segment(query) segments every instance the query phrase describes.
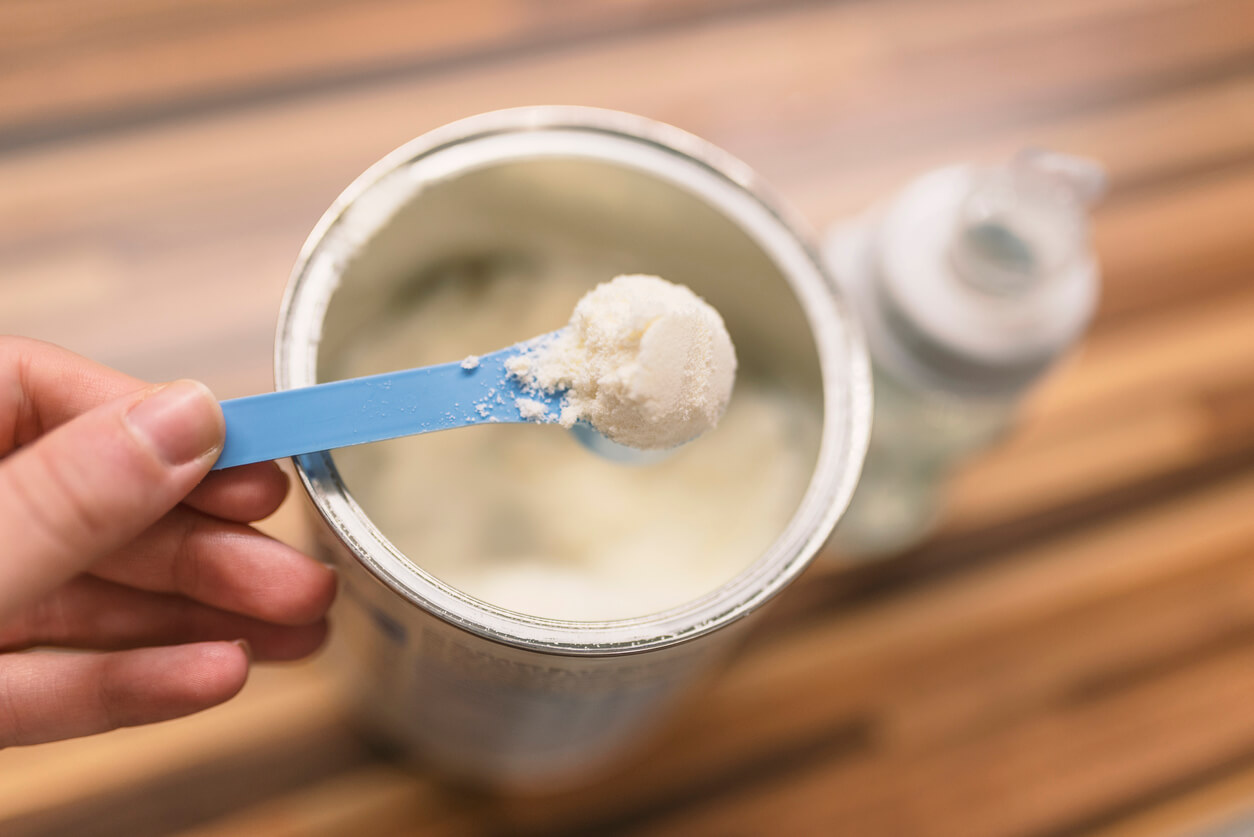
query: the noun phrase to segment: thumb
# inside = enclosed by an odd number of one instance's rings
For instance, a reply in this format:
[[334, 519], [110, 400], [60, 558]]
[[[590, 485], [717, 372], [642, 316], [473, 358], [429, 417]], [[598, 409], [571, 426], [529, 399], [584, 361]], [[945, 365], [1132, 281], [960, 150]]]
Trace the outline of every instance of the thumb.
[[205, 476], [220, 451], [224, 437], [224, 422], [219, 406], [205, 385], [192, 381], [179, 381], [115, 399], [80, 415], [0, 461], [0, 617], [76, 575], [98, 559], [122, 547], [170, 510]]

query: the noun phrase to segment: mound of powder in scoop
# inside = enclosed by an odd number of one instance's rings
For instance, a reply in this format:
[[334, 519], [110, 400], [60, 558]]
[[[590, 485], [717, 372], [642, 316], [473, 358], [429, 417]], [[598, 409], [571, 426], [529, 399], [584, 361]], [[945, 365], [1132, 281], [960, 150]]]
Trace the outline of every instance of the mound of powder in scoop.
[[730, 400], [737, 365], [734, 348], [719, 312], [686, 287], [653, 276], [627, 275], [597, 286], [578, 302], [567, 328], [506, 363], [509, 370], [529, 386], [549, 391], [566, 390], [560, 423], [568, 427], [583, 418], [610, 440], [639, 449], [660, 449], [678, 446], [715, 427]]

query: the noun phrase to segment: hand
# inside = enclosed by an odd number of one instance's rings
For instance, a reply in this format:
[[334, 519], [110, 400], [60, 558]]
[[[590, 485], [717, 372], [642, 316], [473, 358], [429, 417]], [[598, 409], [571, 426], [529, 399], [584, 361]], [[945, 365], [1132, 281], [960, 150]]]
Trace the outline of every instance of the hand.
[[251, 654], [261, 660], [293, 660], [317, 650], [326, 635], [324, 616], [336, 590], [333, 571], [245, 525], [273, 513], [287, 493], [287, 477], [272, 462], [207, 474], [224, 441], [223, 414], [207, 389], [191, 380], [153, 387], [48, 344], [0, 336], [0, 651], [11, 652], [42, 645], [101, 650], [109, 653], [0, 652], [0, 746], [30, 744], [173, 718], [213, 706], [233, 696], [245, 683]]

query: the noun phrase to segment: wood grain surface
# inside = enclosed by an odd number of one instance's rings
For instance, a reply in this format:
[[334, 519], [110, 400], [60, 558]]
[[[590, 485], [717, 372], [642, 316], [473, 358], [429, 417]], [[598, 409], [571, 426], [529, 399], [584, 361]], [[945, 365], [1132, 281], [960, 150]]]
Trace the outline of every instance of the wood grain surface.
[[[748, 162], [820, 229], [932, 166], [959, 160], [996, 160], [1029, 143], [1095, 156], [1109, 167], [1112, 187], [1094, 222], [1105, 283], [1098, 316], [1085, 342], [1032, 394], [1011, 437], [953, 475], [941, 528], [922, 546], [876, 564], [852, 565], [827, 555], [776, 603], [737, 662], [646, 751], [591, 787], [541, 799], [498, 799], [455, 790], [370, 748], [346, 719], [333, 671], [322, 661], [258, 669], [238, 700], [188, 720], [0, 753], [0, 833], [5, 835], [812, 834], [1026, 837], [1254, 834], [1254, 3], [1249, 0], [842, 0], [621, 0], [566, 4], [543, 0], [183, 0], [11, 0], [0, 4], [0, 330], [50, 340], [149, 380], [199, 376], [224, 398], [268, 389], [277, 302], [298, 249], [318, 216], [351, 179], [389, 149], [444, 122], [497, 107], [543, 103], [587, 104], [634, 111], [700, 134]], [[291, 502], [262, 527], [301, 546], [307, 535]]]

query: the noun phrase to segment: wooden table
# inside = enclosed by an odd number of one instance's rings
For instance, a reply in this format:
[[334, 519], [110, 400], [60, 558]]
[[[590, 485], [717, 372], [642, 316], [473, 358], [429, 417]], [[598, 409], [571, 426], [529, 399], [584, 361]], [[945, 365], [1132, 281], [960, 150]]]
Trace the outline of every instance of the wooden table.
[[[1109, 165], [1114, 188], [1095, 219], [1106, 289], [1088, 340], [1033, 396], [1012, 439], [955, 476], [942, 529], [919, 549], [870, 567], [813, 569], [777, 603], [750, 647], [701, 705], [612, 781], [557, 798], [515, 802], [454, 792], [371, 751], [348, 727], [328, 669], [316, 663], [257, 670], [239, 699], [191, 719], [0, 754], [0, 834], [258, 835], [515, 834], [1181, 835], [1254, 834], [1254, 3], [1249, 0], [858, 1], [648, 0], [561, 4], [536, 0], [271, 0], [9, 0], [0, 6], [0, 330], [46, 338], [150, 380], [197, 375], [225, 398], [268, 388], [273, 323], [285, 277], [309, 228], [341, 188], [383, 152], [445, 121], [493, 108], [532, 103], [591, 104], [639, 112], [698, 133], [746, 160], [821, 227], [930, 166], [963, 159], [996, 159], [1029, 142], [1095, 156]], [[264, 528], [299, 543], [302, 521], [289, 504]]]

